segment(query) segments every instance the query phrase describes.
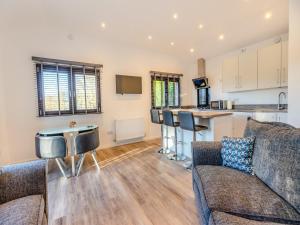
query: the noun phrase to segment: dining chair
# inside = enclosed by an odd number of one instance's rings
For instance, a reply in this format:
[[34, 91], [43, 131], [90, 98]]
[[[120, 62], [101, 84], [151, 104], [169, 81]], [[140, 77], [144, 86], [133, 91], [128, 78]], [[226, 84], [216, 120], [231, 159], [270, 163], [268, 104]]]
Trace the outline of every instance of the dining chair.
[[170, 127], [174, 128], [174, 133], [175, 137], [174, 137], [173, 141], [175, 152], [175, 154], [169, 154], [168, 157], [169, 159], [174, 160], [180, 160], [181, 156], [180, 158], [177, 151], [178, 144], [177, 135], [177, 131], [180, 125], [181, 124], [177, 121], [174, 121], [174, 116], [172, 111], [168, 110], [163, 110], [162, 115], [163, 113], [163, 123], [167, 128], [167, 130], [169, 126]]
[[[201, 135], [202, 130], [203, 132], [209, 128], [206, 126], [195, 124], [195, 121], [193, 113], [188, 111], [179, 111], [178, 114], [178, 119], [180, 123], [180, 127], [182, 130], [191, 131], [193, 132], [193, 141], [196, 141], [196, 135], [198, 131]], [[184, 165], [185, 168], [187, 169], [191, 169], [192, 165], [192, 163], [191, 161], [187, 161]], [[184, 142], [183, 138], [184, 136], [182, 133], [182, 151], [184, 148]], [[184, 159], [184, 158], [185, 157], [181, 158]]]
[[78, 164], [79, 165], [78, 168], [77, 176], [79, 176], [85, 157], [87, 153], [91, 152], [92, 157], [97, 167], [99, 168], [99, 166], [96, 157], [96, 150], [99, 146], [100, 145], [99, 136], [99, 131], [97, 127], [96, 129], [86, 132], [79, 133], [75, 138], [75, 143], [76, 155], [77, 153], [80, 157]]
[[56, 163], [64, 177], [66, 178], [66, 175], [64, 170], [63, 167], [64, 166], [62, 160], [66, 157], [67, 153], [67, 148], [66, 141], [63, 135], [63, 134], [58, 135], [54, 136], [41, 136], [40, 134], [36, 134], [35, 139], [35, 146], [36, 156], [41, 159], [45, 159], [47, 161], [46, 165], [47, 169], [46, 171], [48, 172], [48, 161], [52, 159], [55, 159]]

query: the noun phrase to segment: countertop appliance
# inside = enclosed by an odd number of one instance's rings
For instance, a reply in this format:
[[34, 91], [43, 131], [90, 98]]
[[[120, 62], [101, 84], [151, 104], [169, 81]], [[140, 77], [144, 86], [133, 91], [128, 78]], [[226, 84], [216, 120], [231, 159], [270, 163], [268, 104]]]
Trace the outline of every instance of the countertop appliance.
[[219, 100], [217, 101], [211, 101], [210, 103], [210, 107], [211, 109], [222, 110], [226, 110], [227, 108], [227, 100]]
[[192, 80], [195, 87], [197, 91], [197, 107], [200, 108], [208, 108], [210, 107], [209, 100], [209, 86], [207, 77], [205, 75], [205, 60], [203, 59], [198, 59], [198, 75], [199, 77]]

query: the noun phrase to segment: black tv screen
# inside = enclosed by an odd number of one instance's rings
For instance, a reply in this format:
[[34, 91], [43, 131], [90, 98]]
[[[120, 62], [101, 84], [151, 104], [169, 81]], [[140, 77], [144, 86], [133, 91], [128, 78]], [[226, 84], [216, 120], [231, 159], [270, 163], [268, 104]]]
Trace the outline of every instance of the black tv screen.
[[119, 94], [142, 94], [142, 78], [137, 76], [120, 75], [116, 75], [116, 93]]

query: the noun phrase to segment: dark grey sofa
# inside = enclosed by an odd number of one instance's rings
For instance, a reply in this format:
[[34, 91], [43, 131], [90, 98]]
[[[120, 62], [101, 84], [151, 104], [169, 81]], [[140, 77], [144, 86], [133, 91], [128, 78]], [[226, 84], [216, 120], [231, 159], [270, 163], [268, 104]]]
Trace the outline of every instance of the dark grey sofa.
[[39, 160], [7, 166], [0, 168], [0, 225], [34, 225], [47, 224], [47, 197], [46, 199], [47, 191], [46, 184], [45, 161]]
[[300, 130], [288, 125], [280, 123], [264, 123], [249, 119], [247, 125], [244, 136], [256, 136], [253, 157], [253, 167], [255, 175], [250, 175], [237, 170], [222, 166], [221, 149], [221, 143], [217, 142], [192, 142], [193, 171], [193, 187], [195, 194], [199, 215], [203, 225], [249, 225], [300, 224]]

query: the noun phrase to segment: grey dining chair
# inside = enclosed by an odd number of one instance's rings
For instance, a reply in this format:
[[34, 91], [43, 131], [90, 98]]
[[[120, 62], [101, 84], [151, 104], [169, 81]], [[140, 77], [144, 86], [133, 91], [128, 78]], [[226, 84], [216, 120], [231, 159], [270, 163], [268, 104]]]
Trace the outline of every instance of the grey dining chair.
[[179, 122], [175, 122], [174, 120], [174, 116], [172, 111], [168, 110], [163, 110], [162, 115], [163, 113], [163, 123], [167, 128], [169, 127], [173, 127], [174, 128], [174, 132], [175, 136], [173, 141], [175, 150], [175, 156], [174, 154], [170, 154], [168, 157], [169, 159], [174, 160], [179, 160], [182, 158], [178, 155], [177, 148], [178, 143], [177, 136], [177, 131], [180, 124]]
[[61, 172], [65, 178], [67, 177], [63, 168], [64, 164], [61, 160], [65, 158], [67, 154], [67, 148], [66, 141], [63, 135], [64, 134], [53, 136], [41, 136], [40, 134], [36, 134], [35, 139], [35, 144], [36, 156], [41, 159], [45, 159], [47, 161], [46, 165], [47, 167], [47, 171], [48, 173], [48, 161], [51, 159], [55, 159], [56, 162]]
[[79, 165], [78, 169], [77, 176], [79, 176], [85, 157], [87, 153], [91, 152], [92, 157], [97, 167], [99, 168], [98, 162], [96, 158], [96, 150], [99, 146], [100, 145], [99, 136], [99, 131], [97, 127], [96, 129], [86, 132], [79, 133], [75, 138], [75, 143], [76, 155], [77, 153], [80, 157], [78, 164]]
[[[159, 153], [165, 154], [169, 154], [170, 152], [168, 144], [168, 138], [169, 140], [168, 133], [168, 129], [166, 129], [166, 135], [164, 135], [164, 121], [162, 120], [160, 114], [161, 116], [160, 110], [156, 109], [151, 109], [150, 112], [151, 118], [151, 122], [157, 124], [159, 124], [161, 127], [161, 147], [158, 152]], [[164, 146], [164, 142], [166, 139], [166, 149]]]
[[[180, 123], [180, 128], [183, 130], [192, 131], [193, 133], [193, 141], [196, 141], [196, 134], [197, 132], [201, 132], [208, 129], [208, 127], [206, 126], [195, 124], [195, 121], [194, 116], [192, 112], [184, 111], [179, 111], [178, 114], [178, 119]], [[187, 161], [184, 165], [185, 168], [187, 169], [191, 169], [192, 167], [192, 163], [191, 161]], [[182, 138], [182, 149], [184, 149], [184, 141]]]

